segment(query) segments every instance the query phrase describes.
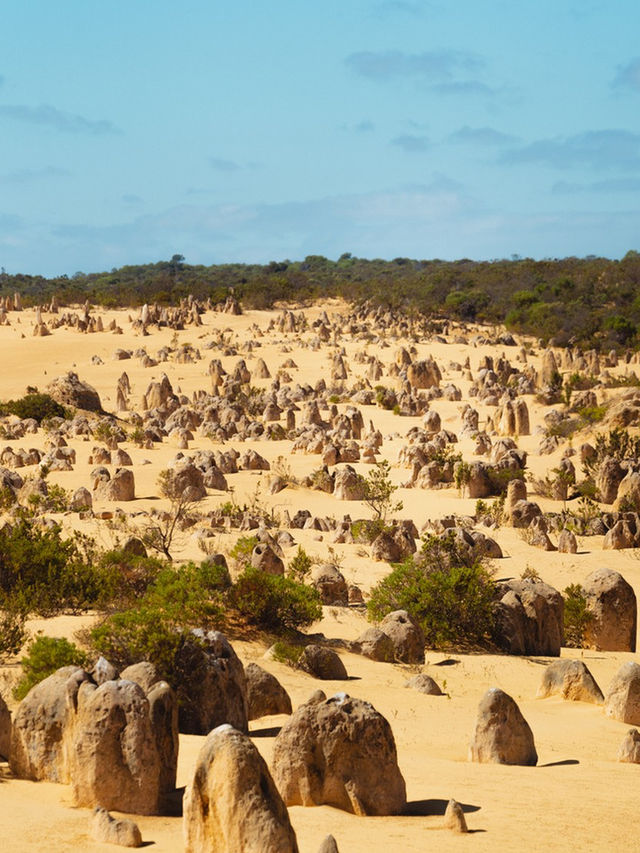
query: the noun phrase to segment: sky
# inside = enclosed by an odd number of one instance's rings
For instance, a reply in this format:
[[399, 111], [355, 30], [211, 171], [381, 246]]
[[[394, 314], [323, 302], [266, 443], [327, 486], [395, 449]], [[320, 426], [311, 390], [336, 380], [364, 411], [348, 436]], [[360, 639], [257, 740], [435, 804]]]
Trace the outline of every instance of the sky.
[[309, 255], [429, 259], [600, 256], [618, 258], [640, 246], [640, 9], [637, 0], [455, 0], [275, 0], [181, 0], [63, 0], [25, 0], [3, 4], [0, 32], [0, 265], [9, 273], [55, 276], [165, 260], [182, 253], [190, 264], [300, 260]]

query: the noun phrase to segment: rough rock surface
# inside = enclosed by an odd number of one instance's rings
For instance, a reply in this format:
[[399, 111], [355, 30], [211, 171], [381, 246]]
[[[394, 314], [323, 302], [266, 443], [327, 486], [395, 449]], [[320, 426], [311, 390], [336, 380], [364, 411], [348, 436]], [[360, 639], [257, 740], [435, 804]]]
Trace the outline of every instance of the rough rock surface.
[[552, 695], [561, 695], [565, 700], [582, 701], [598, 704], [603, 704], [605, 698], [587, 666], [582, 661], [562, 659], [554, 662], [547, 666], [542, 677], [542, 681], [537, 694], [538, 698], [546, 698]]
[[284, 853], [298, 853], [298, 847], [285, 805], [263, 759], [247, 736], [227, 725], [222, 725], [210, 732], [199, 753], [193, 775], [184, 795], [183, 826], [186, 853]]
[[628, 660], [620, 668], [613, 678], [606, 694], [604, 710], [606, 716], [619, 721], [633, 725], [640, 725], [640, 665]]
[[0, 695], [0, 758], [8, 760], [10, 751], [11, 737], [11, 714], [4, 700]]
[[482, 763], [498, 763], [503, 764], [533, 766], [537, 764], [537, 754], [531, 729], [521, 713], [516, 703], [508, 694], [497, 688], [490, 688], [480, 702], [474, 735], [470, 748], [470, 760]]
[[526, 580], [512, 580], [499, 585], [500, 597], [495, 606], [496, 629], [495, 638], [498, 645], [510, 654], [523, 655], [542, 655], [559, 656], [563, 638], [563, 624], [564, 602], [560, 593], [552, 587], [542, 582], [533, 582]]
[[155, 814], [159, 812], [161, 764], [149, 714], [149, 702], [138, 684], [128, 681], [109, 681], [98, 687], [88, 682], [81, 685], [78, 691], [78, 709], [72, 735], [72, 748], [73, 752], [71, 780], [74, 801], [77, 806], [102, 806], [109, 809], [139, 814]]
[[309, 674], [322, 680], [348, 680], [348, 675], [346, 669], [341, 659], [337, 653], [331, 649], [314, 644], [305, 647], [298, 661], [298, 667]]
[[617, 572], [604, 568], [596, 570], [588, 576], [583, 585], [586, 595], [588, 608], [594, 617], [587, 627], [585, 634], [586, 641], [590, 647], [604, 651], [635, 651], [636, 645], [637, 605], [635, 593], [629, 583]]
[[468, 829], [462, 806], [456, 800], [452, 799], [448, 803], [445, 811], [444, 820], [444, 827], [458, 833], [467, 833]]
[[425, 673], [420, 673], [407, 681], [404, 686], [416, 690], [421, 693], [429, 695], [443, 695], [441, 688], [434, 679]]
[[358, 815], [384, 815], [401, 814], [406, 804], [406, 787], [398, 766], [395, 743], [389, 722], [368, 703], [342, 693], [325, 700], [312, 700], [300, 706], [282, 729], [275, 740], [272, 766], [274, 779], [287, 805], [330, 805]]
[[80, 380], [77, 373], [70, 372], [65, 375], [55, 378], [46, 388], [47, 393], [60, 404], [95, 412], [103, 412], [98, 392], [87, 383]]
[[388, 662], [393, 663], [395, 660], [395, 650], [394, 645], [391, 639], [385, 632], [380, 629], [375, 627], [371, 627], [364, 632], [353, 644], [353, 650], [370, 659], [381, 662]]
[[628, 732], [621, 744], [619, 750], [617, 760], [621, 762], [640, 764], [640, 732], [636, 729], [632, 728]]
[[142, 846], [142, 837], [138, 825], [133, 821], [126, 819], [117, 819], [111, 816], [105, 808], [96, 806], [89, 820], [89, 833], [93, 839], [99, 842], [134, 848]]
[[247, 687], [248, 715], [249, 720], [253, 720], [263, 716], [275, 714], [292, 714], [291, 700], [287, 692], [274, 675], [268, 672], [255, 663], [249, 663], [245, 668], [245, 672]]
[[386, 615], [378, 627], [391, 638], [394, 648], [395, 657], [397, 661], [411, 664], [424, 663], [425, 658], [424, 654], [425, 640], [423, 631], [414, 619], [405, 610], [397, 610]]

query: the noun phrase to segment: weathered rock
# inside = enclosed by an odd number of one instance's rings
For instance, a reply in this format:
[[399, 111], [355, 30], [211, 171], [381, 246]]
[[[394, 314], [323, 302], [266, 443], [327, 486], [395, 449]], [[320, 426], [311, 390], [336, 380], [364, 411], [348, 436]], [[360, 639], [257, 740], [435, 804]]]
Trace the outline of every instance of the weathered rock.
[[285, 570], [283, 561], [275, 552], [268, 543], [260, 542], [254, 548], [251, 557], [251, 565], [257, 569], [271, 575], [284, 575]]
[[494, 608], [495, 622], [495, 641], [504, 650], [510, 654], [519, 655], [540, 655], [559, 656], [563, 638], [563, 626], [564, 602], [561, 594], [552, 587], [544, 583], [525, 580], [512, 580], [499, 585], [498, 590], [500, 597]]
[[317, 853], [339, 853], [338, 847], [334, 837], [331, 835], [327, 835], [323, 840]]
[[11, 714], [3, 697], [0, 695], [0, 757], [8, 761], [10, 752], [11, 736]]
[[383, 631], [375, 627], [371, 627], [364, 632], [356, 641], [355, 646], [360, 654], [375, 661], [393, 663], [395, 660], [395, 650], [394, 645], [390, 637]]
[[406, 804], [406, 787], [398, 766], [395, 743], [389, 722], [368, 703], [341, 693], [327, 700], [312, 701], [300, 706], [276, 737], [273, 755], [273, 769], [274, 779], [287, 805], [330, 805], [358, 815], [384, 815], [401, 814]]
[[96, 412], [102, 412], [102, 406], [98, 392], [90, 385], [80, 380], [77, 373], [70, 372], [65, 375], [55, 378], [47, 387], [47, 393], [57, 402], [63, 405]]
[[92, 838], [99, 842], [134, 848], [142, 846], [142, 837], [138, 826], [134, 821], [127, 819], [117, 819], [111, 816], [106, 808], [98, 806], [94, 810], [89, 820], [89, 833]]
[[452, 799], [448, 803], [445, 812], [443, 824], [445, 828], [458, 833], [467, 833], [468, 830], [462, 806], [456, 800]]
[[573, 532], [565, 528], [561, 532], [558, 539], [558, 544], [557, 548], [560, 553], [565, 553], [576, 554], [578, 545], [577, 540]]
[[160, 764], [159, 784], [160, 790], [160, 809], [163, 809], [163, 795], [170, 794], [175, 790], [179, 747], [178, 724], [178, 706], [176, 694], [166, 681], [158, 681], [146, 693], [149, 704], [149, 715]]
[[470, 748], [470, 760], [482, 763], [493, 763], [530, 766], [536, 765], [538, 758], [531, 729], [521, 713], [516, 703], [508, 694], [497, 688], [490, 688], [480, 702], [474, 735]]
[[365, 486], [363, 478], [359, 476], [351, 466], [347, 465], [342, 469], [335, 471], [334, 489], [333, 493], [335, 498], [339, 500], [361, 500], [364, 498]]
[[348, 603], [348, 588], [344, 577], [337, 567], [331, 564], [322, 564], [311, 569], [311, 583], [317, 589], [323, 604], [337, 606], [346, 606]]
[[139, 685], [145, 694], [149, 693], [155, 684], [161, 681], [157, 670], [154, 664], [146, 661], [142, 661], [125, 668], [120, 675], [120, 679], [132, 681]]
[[247, 688], [248, 716], [249, 720], [254, 720], [266, 715], [285, 714], [292, 714], [292, 706], [290, 698], [287, 692], [274, 675], [266, 671], [255, 663], [249, 663], [245, 668]]
[[102, 684], [107, 681], [115, 680], [119, 677], [116, 668], [102, 656], [99, 656], [96, 662], [90, 672], [90, 674], [94, 682], [98, 685]]
[[483, 498], [490, 495], [492, 491], [492, 485], [487, 466], [481, 462], [474, 462], [470, 464], [469, 477], [466, 487], [466, 493], [469, 498], [474, 499]]
[[298, 667], [309, 674], [322, 680], [344, 680], [348, 679], [348, 675], [344, 665], [341, 659], [334, 650], [314, 644], [305, 647], [298, 661]]
[[602, 546], [603, 550], [621, 550], [635, 547], [637, 543], [636, 538], [636, 530], [634, 530], [626, 519], [620, 519], [605, 534]]
[[84, 487], [80, 487], [74, 491], [70, 503], [70, 509], [74, 511], [80, 511], [86, 509], [92, 509], [93, 500], [90, 491]]
[[285, 805], [264, 760], [247, 736], [227, 725], [222, 725], [210, 732], [199, 753], [192, 778], [185, 792], [183, 811], [183, 828], [186, 853], [298, 853], [298, 847]]
[[542, 681], [537, 694], [538, 698], [546, 698], [552, 695], [560, 695], [566, 700], [590, 702], [596, 704], [603, 704], [604, 698], [600, 689], [588, 668], [582, 661], [574, 660], [557, 660], [546, 667], [542, 677]]
[[403, 663], [424, 663], [424, 655], [425, 639], [423, 631], [414, 619], [404, 609], [388, 613], [381, 622], [379, 626], [382, 631], [389, 636], [393, 644], [396, 660]]
[[640, 725], [640, 665], [631, 661], [627, 661], [619, 669], [612, 680], [606, 693], [604, 711], [606, 716], [619, 721], [633, 725]]
[[600, 500], [606, 504], [613, 504], [617, 496], [619, 486], [624, 476], [624, 472], [619, 462], [611, 457], [606, 457], [602, 462], [598, 468], [595, 479], [596, 488], [600, 496]]
[[637, 729], [632, 728], [627, 733], [620, 746], [617, 758], [618, 762], [633, 763], [640, 764], [640, 733]]
[[604, 568], [593, 571], [586, 579], [583, 585], [587, 601], [587, 608], [593, 616], [585, 631], [585, 640], [590, 647], [604, 651], [635, 651], [636, 645], [637, 605], [635, 593], [629, 583], [617, 572]]
[[140, 686], [130, 681], [108, 681], [99, 687], [87, 682], [81, 685], [77, 695], [77, 718], [73, 726], [72, 743], [73, 751], [71, 781], [74, 801], [77, 806], [89, 807], [99, 805], [109, 809], [139, 814], [154, 814], [159, 813], [161, 765], [149, 714], [149, 703]]
[[122, 502], [127, 501], [131, 501], [135, 499], [135, 484], [133, 472], [127, 468], [117, 468], [110, 480], [101, 480], [96, 483], [95, 492], [97, 498], [101, 500]]
[[428, 695], [443, 695], [441, 688], [433, 678], [424, 673], [420, 673], [406, 682], [404, 686], [415, 690], [421, 693]]
[[17, 778], [65, 783], [70, 782], [70, 766], [71, 752], [70, 733], [74, 717], [78, 691], [81, 684], [91, 677], [83, 670], [74, 666], [61, 668], [32, 688], [20, 704], [13, 722], [10, 755], [10, 764], [12, 771]]
[[195, 630], [193, 634], [198, 643], [186, 643], [179, 662], [187, 672], [197, 672], [197, 678], [193, 678], [179, 692], [179, 723], [180, 731], [187, 734], [207, 734], [211, 729], [224, 723], [228, 723], [238, 730], [246, 732], [248, 728], [248, 713], [246, 679], [243, 666], [226, 637], [220, 632]]

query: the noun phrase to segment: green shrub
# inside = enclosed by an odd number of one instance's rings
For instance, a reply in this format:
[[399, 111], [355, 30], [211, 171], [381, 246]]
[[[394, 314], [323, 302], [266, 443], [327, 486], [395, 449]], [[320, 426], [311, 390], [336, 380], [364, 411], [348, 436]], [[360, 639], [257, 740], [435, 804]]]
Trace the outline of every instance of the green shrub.
[[251, 560], [251, 555], [259, 540], [256, 536], [252, 535], [253, 536], [244, 536], [239, 538], [234, 546], [229, 552], [229, 556], [237, 562], [241, 566], [248, 566]]
[[304, 649], [304, 646], [298, 646], [278, 639], [271, 649], [271, 653], [274, 660], [287, 665], [293, 668], [297, 668], [298, 663]]
[[14, 689], [14, 698], [21, 700], [37, 684], [61, 667], [73, 665], [78, 666], [87, 666], [87, 655], [76, 646], [64, 638], [55, 638], [47, 636], [40, 636], [29, 645], [26, 656], [22, 658], [21, 662], [23, 673], [22, 677]]
[[495, 587], [490, 571], [482, 561], [473, 559], [461, 550], [453, 537], [427, 537], [419, 555], [414, 555], [395, 567], [391, 573], [373, 588], [368, 606], [368, 617], [377, 622], [390, 612], [400, 609], [408, 610], [424, 630], [427, 645], [433, 648], [457, 646], [489, 646], [493, 625], [493, 606]]
[[316, 590], [283, 576], [271, 575], [249, 566], [238, 578], [230, 594], [231, 603], [248, 622], [262, 629], [277, 632], [301, 628], [309, 625], [321, 617], [322, 611], [319, 594]]
[[69, 414], [65, 407], [58, 403], [48, 394], [33, 392], [17, 400], [10, 400], [0, 404], [0, 414], [11, 414], [23, 419], [33, 418], [40, 424], [44, 420], [55, 417], [68, 418]]
[[224, 626], [224, 608], [222, 594], [231, 583], [226, 567], [204, 561], [199, 565], [192, 562], [186, 564], [177, 569], [169, 568], [162, 570], [148, 590], [144, 600], [145, 605], [162, 612], [164, 616], [178, 626], [210, 629]]
[[102, 580], [100, 572], [92, 567], [94, 541], [79, 534], [69, 539], [63, 539], [58, 525], [43, 530], [24, 515], [13, 525], [0, 529], [0, 605], [13, 601], [25, 612], [34, 612], [44, 616], [54, 615], [67, 609], [76, 612], [87, 608], [100, 601], [102, 594]]
[[586, 632], [594, 617], [587, 607], [587, 601], [584, 588], [579, 584], [571, 584], [563, 590], [564, 604], [564, 645], [571, 648], [584, 648]]
[[1, 612], [0, 619], [0, 661], [17, 654], [24, 644], [28, 636], [25, 627], [26, 615], [15, 607], [10, 606]]
[[289, 564], [288, 575], [294, 580], [301, 583], [308, 577], [313, 562], [301, 545], [299, 545], [296, 554]]
[[101, 607], [116, 607], [120, 609], [126, 608], [142, 597], [157, 578], [161, 571], [167, 567], [167, 563], [159, 558], [132, 554], [120, 549], [113, 549], [100, 555], [96, 568], [101, 578], [101, 594], [99, 603]]

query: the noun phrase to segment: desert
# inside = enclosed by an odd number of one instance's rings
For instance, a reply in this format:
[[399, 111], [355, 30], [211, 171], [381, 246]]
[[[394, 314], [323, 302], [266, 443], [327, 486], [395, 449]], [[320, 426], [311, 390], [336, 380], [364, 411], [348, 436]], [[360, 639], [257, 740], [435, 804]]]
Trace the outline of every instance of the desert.
[[[70, 759], [55, 783], [49, 770], [34, 781], [24, 762], [1, 763], [0, 814], [5, 851], [107, 850], [88, 830], [94, 806], [105, 806], [114, 817], [136, 821], [143, 842], [159, 851], [256, 849], [265, 826], [274, 827], [265, 850], [364, 852], [372, 850], [589, 850], [634, 848], [636, 756], [632, 745], [618, 758], [631, 726], [640, 724], [640, 681], [636, 681], [636, 597], [640, 588], [638, 454], [614, 448], [610, 436], [639, 439], [637, 356], [554, 347], [496, 326], [404, 316], [397, 311], [332, 299], [257, 311], [229, 296], [223, 304], [184, 299], [180, 308], [107, 309], [89, 304], [24, 308], [8, 298], [0, 315], [0, 401], [46, 392], [72, 410], [69, 419], [37, 424], [9, 413], [3, 417], [0, 462], [4, 494], [3, 525], [17, 525], [16, 500], [32, 526], [59, 524], [63, 539], [82, 533], [103, 553], [134, 540], [173, 569], [223, 557], [234, 585], [250, 561], [255, 571], [284, 578], [301, 551], [310, 558], [302, 583], [323, 597], [317, 619], [282, 637], [237, 615], [215, 639], [218, 659], [242, 681], [256, 666], [275, 677], [290, 699], [291, 712], [220, 717], [196, 707], [190, 717], [181, 710], [179, 742], [170, 747], [173, 684], [158, 692], [159, 677], [145, 688], [106, 660], [94, 672], [98, 654], [87, 645], [91, 630], [117, 608], [66, 608], [52, 616], [28, 614], [24, 647], [3, 657], [0, 692], [12, 716], [11, 748], [30, 752], [28, 723], [16, 734], [22, 704], [13, 695], [30, 641], [40, 636], [67, 639], [87, 651], [87, 673], [66, 687]], [[495, 624], [481, 643], [477, 623], [466, 636], [421, 639], [412, 617], [372, 617], [371, 600], [394, 566], [419, 557], [422, 539], [448, 541], [486, 567]], [[128, 799], [102, 779], [118, 713], [144, 716], [150, 706], [164, 722], [148, 729], [131, 747], [143, 782]], [[217, 761], [225, 768], [212, 780], [228, 840], [210, 840], [198, 803], [209, 795], [196, 789]], [[575, 648], [567, 645], [566, 589], [581, 584], [590, 616]], [[310, 731], [329, 740], [347, 728], [344, 713], [360, 733], [330, 747], [304, 741]], [[331, 766], [313, 769], [301, 757], [333, 749]], [[156, 784], [167, 774], [171, 809], [144, 773]], [[111, 727], [108, 742], [99, 724], [98, 698]], [[590, 495], [576, 491], [588, 471], [596, 487]], [[268, 819], [253, 814], [261, 795], [271, 808]], [[303, 651], [293, 666], [278, 647]], [[451, 819], [450, 799], [460, 804], [463, 821]], [[47, 489], [66, 504], [51, 509]], [[497, 717], [509, 730], [494, 740]], [[233, 775], [241, 764], [253, 781]], [[362, 744], [381, 752], [360, 756]]]

